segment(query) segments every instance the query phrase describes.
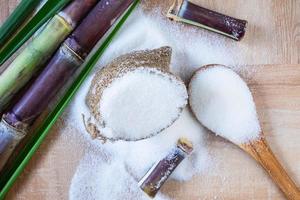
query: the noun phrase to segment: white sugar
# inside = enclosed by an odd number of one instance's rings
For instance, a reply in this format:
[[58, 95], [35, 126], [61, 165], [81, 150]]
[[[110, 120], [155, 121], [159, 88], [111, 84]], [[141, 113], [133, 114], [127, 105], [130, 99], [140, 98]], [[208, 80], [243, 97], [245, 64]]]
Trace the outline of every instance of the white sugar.
[[[92, 152], [88, 152], [83, 159], [80, 164], [72, 180], [69, 192], [69, 200], [93, 200], [98, 199], [109, 200], [107, 199], [116, 200], [131, 200], [135, 199], [140, 200], [149, 200], [150, 198], [143, 192], [139, 189], [137, 181], [129, 174], [122, 162], [115, 160], [108, 162], [98, 157], [100, 156]], [[158, 194], [156, 198], [158, 200], [168, 200], [168, 198], [162, 195]]]
[[175, 77], [152, 68], [140, 67], [133, 71], [131, 71], [116, 79], [103, 92], [100, 105], [100, 110], [106, 128], [102, 130], [102, 134], [110, 138], [123, 138], [131, 140], [135, 140], [148, 137], [161, 131], [173, 123], [178, 117], [181, 112], [181, 110], [187, 103], [187, 93], [185, 85]]
[[[69, 116], [69, 123], [77, 129], [85, 138], [89, 144], [86, 157], [82, 160], [72, 181], [70, 192], [71, 199], [100, 199], [98, 195], [108, 195], [108, 193], [116, 193], [123, 197], [123, 195], [129, 195], [124, 199], [142, 199], [137, 196], [137, 186], [132, 182], [123, 180], [132, 180], [132, 178], [137, 182], [155, 162], [163, 158], [175, 145], [179, 137], [186, 137], [193, 142], [194, 148], [192, 155], [183, 161], [170, 177], [176, 180], [188, 180], [193, 176], [200, 173], [206, 173], [208, 168], [212, 165], [210, 156], [208, 155], [204, 140], [206, 130], [200, 125], [186, 107], [179, 119], [162, 133], [152, 138], [136, 142], [123, 142], [107, 143], [103, 145], [98, 140], [92, 140], [89, 134], [87, 134], [83, 124], [81, 114], [89, 115], [90, 113], [85, 103], [85, 99], [91, 83], [92, 74], [86, 81], [76, 96], [71, 107], [71, 112]], [[171, 64], [172, 72], [178, 75], [187, 82], [194, 71], [202, 65], [211, 63], [236, 64], [243, 63], [243, 53], [240, 47], [244, 45], [244, 50], [248, 48], [243, 42], [238, 43], [222, 37], [210, 32], [192, 27], [187, 28], [179, 23], [171, 22], [161, 15], [160, 11], [147, 15], [139, 8], [128, 20], [117, 36], [110, 45], [100, 60], [95, 71], [110, 62], [115, 58], [123, 54], [137, 50], [151, 49], [158, 48], [162, 46], [169, 46], [173, 49]], [[121, 169], [116, 170], [118, 164], [108, 163], [103, 163], [101, 160], [102, 155], [95, 154], [89, 156], [91, 149], [97, 149], [107, 153], [112, 160], [117, 160], [121, 167]], [[105, 174], [113, 174], [120, 173], [109, 180]], [[125, 173], [122, 165], [125, 165], [128, 173]], [[94, 160], [99, 160], [99, 164], [95, 164]], [[108, 199], [113, 199], [110, 195]]]
[[259, 135], [261, 130], [260, 127], [253, 98], [249, 89], [245, 82], [240, 77], [240, 76], [230, 69], [220, 66], [198, 71], [193, 77], [191, 81], [189, 90], [190, 94], [190, 104], [198, 120], [205, 126], [217, 134], [237, 144], [244, 143], [256, 139]]
[[[71, 200], [90, 199], [109, 199], [120, 200], [139, 199], [137, 200], [150, 199], [138, 188], [138, 182], [151, 167], [155, 163], [166, 155], [176, 144], [179, 137], [185, 137], [193, 141], [194, 149], [193, 153], [183, 161], [176, 169], [170, 178], [176, 180], [185, 181], [190, 179], [197, 174], [205, 171], [211, 164], [211, 159], [206, 149], [203, 139], [205, 131], [197, 121], [192, 116], [191, 112], [186, 107], [178, 120], [161, 134], [149, 139], [133, 142], [120, 141], [112, 143], [108, 142], [103, 145], [98, 141], [89, 139], [91, 146], [87, 147], [86, 154], [80, 163], [72, 180], [69, 193]], [[155, 199], [160, 200], [165, 200], [169, 199], [159, 192]]]

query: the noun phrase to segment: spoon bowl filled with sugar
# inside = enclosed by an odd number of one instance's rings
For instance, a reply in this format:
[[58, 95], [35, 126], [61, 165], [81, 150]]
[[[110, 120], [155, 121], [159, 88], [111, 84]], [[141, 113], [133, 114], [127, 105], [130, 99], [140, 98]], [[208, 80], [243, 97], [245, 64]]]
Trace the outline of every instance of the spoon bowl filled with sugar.
[[300, 200], [300, 192], [296, 185], [284, 169], [271, 150], [265, 138], [257, 116], [255, 104], [250, 90], [242, 78], [236, 73], [228, 67], [221, 65], [207, 65], [195, 72], [189, 84], [189, 101], [191, 109], [198, 121], [208, 129], [220, 136], [239, 146], [242, 149], [253, 157], [266, 170], [273, 180], [279, 187], [288, 199], [293, 200]]

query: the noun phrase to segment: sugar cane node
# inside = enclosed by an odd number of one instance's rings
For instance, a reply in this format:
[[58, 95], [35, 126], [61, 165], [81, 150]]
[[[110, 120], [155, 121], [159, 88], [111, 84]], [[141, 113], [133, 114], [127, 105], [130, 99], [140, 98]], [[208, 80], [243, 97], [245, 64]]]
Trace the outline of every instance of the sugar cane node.
[[67, 42], [64, 42], [63, 45], [62, 49], [63, 48], [67, 50], [65, 51], [67, 51], [72, 55], [73, 55], [77, 58], [78, 62], [81, 62], [81, 65], [84, 61], [84, 58], [77, 53], [75, 53], [77, 52], [73, 50], [70, 46], [65, 43]]

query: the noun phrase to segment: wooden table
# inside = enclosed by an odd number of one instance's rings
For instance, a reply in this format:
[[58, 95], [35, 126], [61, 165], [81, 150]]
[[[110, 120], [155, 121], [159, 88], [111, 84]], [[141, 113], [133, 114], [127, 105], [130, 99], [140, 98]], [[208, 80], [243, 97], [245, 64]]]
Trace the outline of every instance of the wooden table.
[[[208, 8], [241, 18], [246, 18], [250, 22], [243, 42], [246, 46], [244, 64], [257, 71], [250, 74], [242, 74], [249, 84], [253, 92], [263, 129], [274, 152], [296, 182], [300, 186], [300, 61], [300, 0], [229, 0], [225, 1], [217, 0], [193, 0]], [[208, 199], [283, 199], [282, 195], [258, 164], [236, 147], [219, 138], [211, 136], [211, 152], [214, 157], [219, 160], [219, 165], [216, 170], [208, 175], [201, 175], [186, 183], [182, 184], [170, 182], [164, 187], [164, 192], [168, 193], [173, 199], [189, 200]], [[74, 131], [74, 138], [65, 136], [60, 129], [64, 128], [73, 131], [61, 118], [44, 142], [8, 195], [6, 199], [67, 199], [70, 182], [78, 163], [84, 152], [83, 148], [76, 138], [76, 134]], [[4, 20], [17, 4], [18, 0], [0, 0], [0, 22]], [[150, 10], [160, 5], [164, 12], [170, 4], [169, 0], [162, 1], [156, 0], [144, 0], [143, 7]]]

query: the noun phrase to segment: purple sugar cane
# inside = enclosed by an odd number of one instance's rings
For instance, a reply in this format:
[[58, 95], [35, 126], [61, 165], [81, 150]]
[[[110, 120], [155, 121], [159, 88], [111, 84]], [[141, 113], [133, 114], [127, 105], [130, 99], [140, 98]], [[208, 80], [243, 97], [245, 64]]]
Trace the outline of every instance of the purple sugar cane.
[[103, 0], [98, 3], [83, 21], [79, 25], [75, 30], [64, 42], [46, 67], [19, 101], [7, 112], [3, 115], [0, 127], [0, 170], [16, 146], [28, 132], [28, 128], [32, 125], [39, 116], [47, 107], [47, 106], [69, 79], [82, 64], [89, 53], [96, 44], [105, 34], [119, 17], [127, 10], [134, 0]]
[[45, 26], [26, 46], [19, 54], [0, 75], [0, 112], [2, 112], [11, 102], [16, 93], [20, 91], [28, 82], [37, 71], [44, 65], [59, 46], [94, 5], [96, 4], [97, 0], [75, 0], [60, 12], [55, 15]]
[[167, 14], [167, 17], [175, 21], [183, 22], [189, 24], [193, 25], [215, 32], [233, 39], [239, 41], [244, 37], [246, 29], [247, 21], [235, 18], [204, 8], [193, 3], [187, 0], [174, 0], [174, 2]]

